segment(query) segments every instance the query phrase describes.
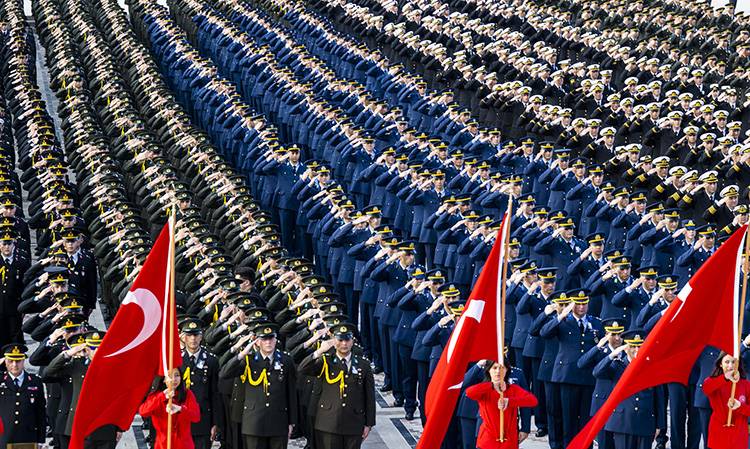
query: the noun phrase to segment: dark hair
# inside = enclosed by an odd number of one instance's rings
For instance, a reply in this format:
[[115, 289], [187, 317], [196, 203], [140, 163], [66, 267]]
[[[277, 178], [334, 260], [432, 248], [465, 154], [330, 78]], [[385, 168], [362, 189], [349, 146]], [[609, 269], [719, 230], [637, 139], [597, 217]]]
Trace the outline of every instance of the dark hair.
[[[722, 350], [715, 362], [713, 371], [710, 376], [711, 377], [723, 376], [724, 372], [722, 365], [722, 360], [728, 354]], [[738, 361], [738, 366], [740, 377], [745, 380], [746, 376], [743, 364], [741, 358]]]
[[[177, 387], [176, 386], [174, 400], [178, 403], [184, 403], [186, 399], [187, 393], [184, 381], [182, 379]], [[166, 390], [167, 386], [164, 380], [164, 376], [157, 376], [154, 380], [152, 384], [151, 393], [155, 393]], [[181, 376], [181, 371], [178, 370]]]
[[[489, 359], [484, 367], [484, 377], [485, 381], [492, 381], [491, 377], [490, 372], [492, 368], [497, 362]], [[506, 368], [505, 373], [503, 380], [507, 383], [509, 382], [509, 378], [511, 369], [507, 363], [503, 363], [502, 365]]]

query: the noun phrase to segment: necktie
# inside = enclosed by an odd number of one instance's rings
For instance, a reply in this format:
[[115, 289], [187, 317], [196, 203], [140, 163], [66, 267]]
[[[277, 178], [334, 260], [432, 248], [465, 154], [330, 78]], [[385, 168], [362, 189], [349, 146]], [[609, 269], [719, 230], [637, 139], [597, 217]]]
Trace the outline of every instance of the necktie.
[[16, 387], [19, 388], [21, 387], [21, 380], [20, 378], [16, 378], [15, 381]]
[[190, 355], [189, 357], [190, 363], [191, 366], [195, 366], [196, 358], [194, 355]]
[[581, 334], [584, 334], [585, 330], [584, 329], [584, 324], [582, 319], [579, 319], [578, 321], [579, 327]]

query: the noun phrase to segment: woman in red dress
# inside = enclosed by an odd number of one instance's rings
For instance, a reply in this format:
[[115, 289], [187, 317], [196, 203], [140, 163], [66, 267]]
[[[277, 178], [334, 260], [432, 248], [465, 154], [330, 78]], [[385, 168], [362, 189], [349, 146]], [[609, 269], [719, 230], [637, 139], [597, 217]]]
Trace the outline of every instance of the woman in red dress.
[[[178, 369], [172, 369], [169, 376], [162, 379], [158, 388], [148, 396], [139, 409], [139, 414], [145, 418], [151, 418], [153, 426], [156, 431], [156, 441], [154, 449], [167, 449], [167, 442], [168, 416], [172, 414], [172, 449], [194, 449], [194, 444], [191, 433], [191, 424], [200, 421], [200, 410], [196, 400], [194, 394], [181, 383], [181, 377]], [[168, 403], [169, 396], [173, 397], [171, 407]], [[172, 389], [167, 388], [172, 384]]]
[[[469, 387], [466, 391], [467, 397], [478, 402], [481, 417], [483, 421], [479, 431], [476, 446], [481, 449], [510, 449], [519, 447], [518, 434], [518, 409], [522, 407], [533, 407], [537, 405], [538, 401], [534, 395], [515, 384], [508, 383], [509, 371], [503, 364], [495, 362], [486, 364], [485, 373], [485, 379], [489, 381]], [[504, 442], [499, 442], [500, 416], [501, 409], [503, 413], [504, 427]], [[500, 392], [503, 392], [503, 400], [500, 399]]]
[[[711, 449], [748, 449], [748, 417], [750, 417], [750, 382], [746, 380], [744, 370], [741, 363], [737, 364], [739, 369], [735, 368], [736, 359], [730, 355], [722, 352], [718, 358], [712, 375], [705, 380], [702, 387], [704, 392], [708, 398], [712, 409], [712, 414], [709, 422], [707, 447]], [[732, 415], [732, 426], [726, 426], [729, 409], [733, 410]], [[732, 381], [736, 382], [735, 398], [731, 398]]]

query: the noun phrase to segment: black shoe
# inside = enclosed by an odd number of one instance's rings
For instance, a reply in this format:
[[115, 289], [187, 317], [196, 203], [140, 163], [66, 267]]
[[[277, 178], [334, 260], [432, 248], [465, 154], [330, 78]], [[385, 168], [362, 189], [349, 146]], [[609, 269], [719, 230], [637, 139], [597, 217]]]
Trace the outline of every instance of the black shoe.
[[544, 437], [548, 435], [548, 431], [545, 429], [538, 429], [535, 434], [536, 437], [540, 438]]
[[394, 404], [393, 407], [403, 407], [404, 403], [404, 399], [402, 398], [394, 400]]
[[407, 411], [405, 415], [405, 419], [408, 421], [410, 421], [414, 419], [414, 411]]
[[657, 443], [655, 447], [655, 449], [665, 449], [665, 443]]
[[385, 392], [392, 391], [392, 386], [389, 384], [385, 384], [378, 390], [381, 392]]

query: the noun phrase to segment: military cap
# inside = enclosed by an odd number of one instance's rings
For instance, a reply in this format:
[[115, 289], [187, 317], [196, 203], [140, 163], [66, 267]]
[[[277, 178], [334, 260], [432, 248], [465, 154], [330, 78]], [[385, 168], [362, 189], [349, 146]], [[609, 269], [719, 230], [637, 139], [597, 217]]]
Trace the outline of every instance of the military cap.
[[564, 159], [569, 158], [570, 154], [570, 150], [566, 148], [559, 148], [561, 149], [556, 149], [554, 152], [555, 156], [559, 159]]
[[650, 279], [655, 279], [658, 274], [658, 266], [643, 266], [639, 268], [638, 273], [639, 271], [639, 276], [644, 277]]
[[586, 236], [586, 240], [589, 244], [594, 245], [603, 245], [606, 240], [606, 235], [602, 233], [599, 233], [595, 232]]
[[662, 275], [657, 278], [657, 283], [660, 288], [669, 289], [676, 289], [679, 281], [679, 276], [671, 274], [667, 275]]
[[425, 270], [423, 266], [419, 265], [417, 265], [409, 268], [408, 273], [410, 277], [415, 279], [424, 280], [426, 276]]
[[709, 170], [699, 176], [698, 181], [708, 183], [714, 183], [718, 182], [717, 172], [712, 170]]
[[748, 214], [748, 206], [743, 204], [741, 204], [734, 207], [733, 212], [736, 215]]
[[454, 283], [450, 283], [442, 286], [438, 289], [439, 293], [446, 297], [456, 297], [460, 295], [460, 292]]
[[340, 316], [344, 314], [346, 310], [346, 306], [344, 303], [337, 301], [331, 301], [320, 306], [320, 310], [325, 313], [329, 316], [336, 315], [340, 315]]
[[416, 251], [415, 246], [415, 242], [413, 241], [404, 241], [399, 244], [397, 248], [398, 250], [410, 253], [414, 253]]
[[631, 262], [631, 258], [628, 256], [621, 255], [617, 257], [613, 257], [611, 260], [613, 266], [619, 267], [630, 266]]
[[278, 325], [272, 322], [264, 322], [257, 325], [253, 328], [253, 333], [259, 338], [263, 339], [267, 339], [276, 337], [279, 329]]
[[568, 297], [576, 304], [588, 304], [589, 300], [589, 290], [584, 288], [579, 289], [574, 289], [567, 292]]
[[84, 338], [85, 343], [88, 347], [93, 349], [98, 348], [101, 344], [106, 333], [98, 330], [93, 330], [82, 334]]
[[179, 331], [184, 334], [193, 335], [201, 334], [203, 331], [203, 323], [198, 317], [194, 316], [188, 316], [179, 321]]
[[634, 192], [630, 194], [630, 200], [633, 201], [645, 202], [647, 197], [646, 196], [646, 192], [641, 190]]
[[626, 332], [622, 333], [621, 337], [625, 343], [632, 347], [639, 347], [643, 345], [645, 339], [646, 333], [643, 329], [631, 329]]
[[85, 334], [79, 334], [68, 337], [66, 340], [66, 343], [69, 349], [70, 348], [74, 348], [78, 346], [81, 346], [86, 344], [86, 339], [84, 335]]
[[700, 235], [707, 237], [707, 238], [715, 236], [716, 232], [716, 228], [712, 225], [711, 224], [707, 224], [696, 228], [697, 233]]
[[26, 352], [27, 354], [28, 349], [26, 345], [18, 343], [11, 343], [3, 346], [2, 348], [4, 357], [6, 360], [19, 361], [27, 358]]
[[567, 216], [567, 212], [563, 210], [556, 210], [558, 211], [554, 211], [550, 212], [549, 219], [555, 221], [559, 221], [563, 220], [568, 217]]
[[56, 266], [49, 266], [51, 267], [46, 267], [44, 271], [49, 274], [48, 278], [49, 282], [56, 283], [67, 282], [68, 278], [70, 274], [68, 268], [64, 267]]
[[575, 227], [575, 223], [572, 217], [568, 217], [563, 219], [558, 222], [559, 227], [566, 228], [571, 228]]
[[458, 299], [459, 300], [455, 300], [451, 301], [447, 304], [448, 308], [453, 315], [455, 315], [459, 316], [464, 312], [466, 301]]
[[686, 219], [682, 221], [682, 226], [687, 230], [693, 230], [697, 229], [697, 226], [693, 219]]
[[602, 319], [602, 325], [605, 331], [606, 332], [612, 334], [622, 334], [625, 330], [625, 323], [622, 317], [616, 318], [608, 318]]
[[543, 267], [537, 269], [537, 273], [540, 279], [548, 283], [554, 282], [556, 278], [556, 273], [558, 269], [555, 267]]
[[725, 187], [720, 191], [720, 197], [723, 198], [735, 197], [739, 196], [739, 188], [738, 186], [733, 184]]
[[519, 266], [519, 271], [524, 274], [527, 274], [536, 273], [538, 268], [536, 262], [532, 260], [528, 260]]
[[555, 291], [551, 296], [551, 302], [552, 302], [556, 304], [566, 304], [570, 303], [570, 299], [568, 295], [567, 291], [559, 290], [560, 291]]
[[354, 334], [355, 326], [350, 323], [341, 323], [331, 328], [331, 331], [336, 338], [340, 340], [351, 340]]
[[534, 215], [543, 216], [545, 216], [549, 214], [549, 209], [545, 206], [537, 206], [532, 209]]
[[62, 329], [69, 330], [75, 329], [86, 323], [86, 318], [84, 315], [77, 313], [73, 313], [65, 316], [57, 323], [57, 327]]

